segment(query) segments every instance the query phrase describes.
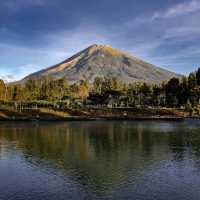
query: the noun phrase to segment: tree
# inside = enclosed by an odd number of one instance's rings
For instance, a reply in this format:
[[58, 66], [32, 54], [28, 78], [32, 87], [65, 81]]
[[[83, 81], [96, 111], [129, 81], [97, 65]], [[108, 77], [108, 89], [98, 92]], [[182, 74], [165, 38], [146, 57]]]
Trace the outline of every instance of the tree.
[[52, 84], [51, 83], [53, 80], [53, 78], [48, 76], [44, 78], [43, 78], [40, 91], [41, 92], [40, 99], [43, 100], [50, 100], [51, 98], [51, 91], [52, 87], [51, 89]]
[[11, 85], [7, 85], [6, 90], [6, 101], [13, 101], [13, 99], [14, 87], [15, 87], [12, 83]]
[[188, 100], [185, 106], [185, 111], [188, 112], [189, 112], [190, 116], [191, 116], [193, 112], [193, 108], [191, 102]]
[[0, 100], [5, 100], [6, 94], [5, 96], [6, 90], [6, 86], [3, 80], [0, 79]]
[[72, 98], [78, 98], [79, 86], [77, 83], [73, 83], [75, 84], [70, 85], [70, 90], [69, 94], [70, 98], [74, 99]]
[[180, 82], [178, 78], [173, 78], [169, 80], [169, 81], [166, 85], [165, 89], [166, 93], [166, 97], [167, 105], [169, 106], [173, 106], [173, 107], [178, 105], [178, 96], [180, 89], [179, 91], [180, 87]]
[[69, 83], [67, 79], [67, 78], [64, 77], [64, 78], [58, 80], [58, 86], [60, 89], [60, 99], [61, 99], [65, 96], [66, 96], [69, 91]]
[[189, 93], [188, 82], [187, 77], [183, 77], [181, 82], [180, 85], [178, 94], [177, 98], [178, 98], [179, 105], [185, 105], [187, 102], [189, 98], [190, 92]]
[[103, 81], [102, 90], [103, 95], [104, 94], [109, 91], [112, 90], [112, 79], [108, 77], [104, 77]]
[[164, 96], [163, 92], [163, 88], [161, 86], [155, 85], [153, 87], [153, 94], [152, 98], [154, 99], [152, 99], [154, 106], [160, 106], [162, 104], [163, 96]]
[[103, 85], [102, 87], [103, 83], [103, 78], [99, 77], [96, 77], [93, 84], [93, 89], [94, 93], [98, 94], [102, 94], [102, 89]]
[[111, 80], [111, 86], [112, 90], [115, 90], [116, 91], [121, 89], [120, 86], [121, 85], [119, 81], [116, 77], [113, 77]]
[[18, 84], [17, 83], [14, 87], [12, 99], [14, 101], [22, 101], [24, 98], [23, 94], [24, 96], [22, 85]]
[[35, 100], [39, 100], [41, 96], [41, 90], [42, 80], [38, 79], [30, 78], [32, 79], [30, 79], [26, 81], [24, 90], [25, 94], [24, 95], [26, 100], [31, 100], [31, 101]]
[[140, 104], [139, 99], [138, 93], [137, 89], [136, 84], [129, 84], [127, 88], [127, 90], [126, 95], [128, 100], [128, 104], [132, 106], [135, 106]]
[[196, 76], [197, 84], [200, 85], [200, 69], [199, 67], [196, 73]]
[[145, 83], [144, 82], [140, 88], [140, 92], [139, 90], [140, 94], [140, 103], [143, 105], [151, 105], [152, 103], [152, 91], [150, 86]]
[[79, 85], [78, 90], [78, 96], [84, 100], [85, 99], [89, 96], [89, 85], [87, 81], [82, 80]]
[[194, 88], [197, 84], [197, 81], [195, 73], [190, 73], [188, 79], [188, 87], [190, 90]]

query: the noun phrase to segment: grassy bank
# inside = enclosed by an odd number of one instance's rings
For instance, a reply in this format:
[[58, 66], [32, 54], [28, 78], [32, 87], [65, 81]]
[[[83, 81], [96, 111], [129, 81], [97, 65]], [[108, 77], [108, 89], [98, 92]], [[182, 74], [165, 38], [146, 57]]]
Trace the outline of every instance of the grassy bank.
[[19, 111], [12, 109], [0, 109], [0, 120], [28, 120], [90, 120], [105, 119], [109, 120], [114, 119], [151, 119], [181, 119], [189, 116], [189, 114], [180, 110], [167, 108], [158, 109], [152, 108], [145, 109], [123, 108], [107, 109], [109, 108], [89, 109], [72, 109], [58, 110], [50, 108], [41, 108], [39, 109], [28, 109]]

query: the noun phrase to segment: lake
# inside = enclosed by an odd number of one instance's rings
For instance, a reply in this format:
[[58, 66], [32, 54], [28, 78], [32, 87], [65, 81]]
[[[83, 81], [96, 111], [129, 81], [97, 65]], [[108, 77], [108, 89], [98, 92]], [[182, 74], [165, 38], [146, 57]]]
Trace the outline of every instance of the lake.
[[167, 200], [200, 200], [200, 121], [196, 120], [186, 120], [181, 122], [153, 121], [109, 121], [87, 122], [33, 122], [29, 123], [3, 122], [0, 123], [0, 200], [46, 200], [87, 199], [85, 200], [102, 199]]

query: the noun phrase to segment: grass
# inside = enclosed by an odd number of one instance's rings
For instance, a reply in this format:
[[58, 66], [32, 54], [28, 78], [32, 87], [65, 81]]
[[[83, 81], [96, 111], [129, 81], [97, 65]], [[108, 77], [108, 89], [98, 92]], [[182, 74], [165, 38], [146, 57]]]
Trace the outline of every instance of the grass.
[[176, 118], [187, 117], [189, 113], [186, 113], [183, 111], [175, 109], [165, 108], [160, 108], [162, 109], [156, 108], [137, 109], [135, 108], [119, 108], [113, 109], [109, 108], [87, 109], [88, 108], [80, 109], [73, 109], [57, 110], [50, 108], [41, 108], [37, 109], [29, 109], [20, 111], [17, 111], [13, 109], [1, 109], [0, 112], [0, 119], [4, 120], [8, 119], [9, 120], [14, 120], [39, 119], [49, 120], [54, 119], [59, 119], [80, 118], [87, 118], [85, 119], [92, 118], [121, 118], [119, 117], [136, 118], [169, 118], [167, 117]]
[[44, 108], [40, 108], [42, 109], [33, 110], [29, 110], [17, 111], [13, 109], [8, 109], [0, 110], [0, 118], [3, 119], [15, 119], [38, 118], [65, 118], [70, 116], [71, 115], [67, 112], [60, 111], [56, 111], [52, 109]]

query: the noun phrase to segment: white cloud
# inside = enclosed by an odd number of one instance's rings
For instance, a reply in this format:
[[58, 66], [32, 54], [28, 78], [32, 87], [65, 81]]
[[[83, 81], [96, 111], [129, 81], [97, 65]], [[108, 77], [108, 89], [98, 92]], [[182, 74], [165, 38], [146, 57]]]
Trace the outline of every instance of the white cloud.
[[97, 25], [89, 25], [84, 23], [72, 30], [53, 33], [52, 33], [46, 36], [50, 44], [50, 48], [58, 49], [57, 50], [57, 55], [61, 57], [65, 56], [66, 59], [66, 54], [71, 55], [95, 43], [108, 44], [110, 43], [110, 39], [112, 36], [112, 34], [108, 35], [103, 29]]
[[26, 65], [17, 67], [18, 74], [19, 72], [18, 78], [24, 78], [26, 75], [31, 74], [37, 71], [42, 69], [42, 67], [34, 64], [28, 64]]
[[[44, 36], [41, 40], [48, 41], [48, 45], [43, 48], [35, 48], [4, 44], [0, 44], [0, 49], [1, 53], [0, 57], [1, 61], [6, 55], [10, 55], [17, 63], [17, 65], [14, 63], [10, 70], [7, 67], [3, 74], [16, 74], [16, 79], [19, 79], [31, 73], [62, 61], [72, 55], [94, 43], [109, 44], [128, 51], [145, 60], [157, 65], [162, 66], [180, 65], [183, 62], [179, 59], [187, 59], [196, 56], [199, 52], [200, 54], [198, 45], [194, 46], [190, 45], [184, 49], [170, 50], [167, 55], [164, 54], [160, 55], [155, 53], [161, 46], [163, 47], [171, 45], [183, 44], [187, 41], [193, 41], [200, 37], [200, 30], [199, 25], [200, 13], [196, 11], [200, 10], [200, 1], [192, 0], [192, 1], [179, 4], [163, 11], [157, 11], [148, 17], [139, 18], [117, 26], [105, 27], [95, 24], [95, 25], [89, 22], [81, 24], [77, 27], [69, 31], [55, 32]], [[40, 5], [40, 1], [39, 2], [34, 5]], [[17, 1], [23, 3], [24, 0]], [[32, 65], [26, 63], [34, 63]], [[2, 71], [0, 68], [0, 75]], [[15, 71], [11, 69], [17, 69]], [[13, 0], [8, 0], [13, 2]]]
[[198, 0], [192, 0], [190, 1], [181, 3], [174, 6], [168, 9], [163, 12], [158, 11], [153, 14], [151, 18], [151, 20], [155, 20], [158, 19], [175, 17], [189, 15], [187, 14], [193, 13], [199, 11], [200, 11], [200, 1]]
[[133, 32], [140, 30], [139, 34], [135, 34], [135, 39], [140, 38], [141, 43], [135, 43], [133, 51], [139, 52], [139, 55], [143, 55], [144, 59], [150, 60], [151, 62], [156, 64], [160, 66], [168, 66], [170, 70], [174, 68], [171, 67], [173, 63], [175, 68], [177, 68], [183, 64], [183, 61], [188, 66], [188, 71], [185, 69], [183, 70], [184, 72], [192, 71], [197, 64], [198, 60], [197, 56], [200, 52], [199, 48], [200, 44], [200, 30], [199, 26], [200, 12], [200, 0], [190, 0], [174, 5], [167, 9], [163, 10], [158, 10], [149, 15], [144, 15], [126, 23], [126, 29]]
[[150, 51], [159, 48], [159, 46], [167, 44], [172, 43], [176, 44], [185, 43], [189, 41], [193, 41], [199, 39], [200, 39], [200, 30], [199, 26], [200, 12], [200, 0], [192, 0], [185, 2], [175, 5], [174, 5], [164, 11], [158, 10], [149, 15], [150, 16], [145, 15], [129, 21], [125, 23], [123, 29], [133, 33], [137, 31], [134, 36], [137, 41], [137, 38], [143, 38], [139, 40], [143, 42], [142, 46], [149, 46], [153, 48], [147, 48], [146, 51]]
[[[189, 0], [172, 6], [164, 10], [158, 10], [149, 15], [146, 15], [138, 17], [131, 22], [131, 24], [138, 24], [149, 23], [153, 22], [157, 20], [169, 20], [175, 18], [181, 17], [188, 16], [195, 13], [199, 13], [200, 9], [200, 1], [198, 0]], [[128, 24], [130, 23], [129, 21]]]
[[19, 80], [30, 74], [42, 69], [42, 67], [32, 64], [28, 64], [23, 66], [18, 66], [7, 68], [8, 69], [2, 68], [0, 70], [0, 79], [2, 79], [6, 82], [11, 82]]
[[16, 81], [16, 78], [11, 74], [9, 75], [0, 75], [0, 80], [1, 78], [4, 82], [9, 83], [7, 82], [12, 82]]
[[[45, 40], [48, 40], [48, 45], [42, 48], [31, 47], [13, 44], [0, 43], [0, 52], [2, 52], [0, 55], [1, 63], [0, 70], [0, 74], [5, 74], [3, 75], [7, 76], [11, 74], [14, 74], [14, 79], [18, 80], [32, 73], [42, 69], [46, 68], [63, 61], [71, 56], [76, 53], [94, 43], [98, 43], [109, 44], [108, 38], [101, 32], [97, 26], [88, 26], [84, 24], [70, 31], [65, 31], [54, 33], [48, 34], [50, 35], [45, 35]], [[6, 64], [9, 58], [12, 57], [13, 63], [6, 67], [3, 66], [3, 61], [4, 59]], [[33, 64], [26, 64], [31, 63]]]

